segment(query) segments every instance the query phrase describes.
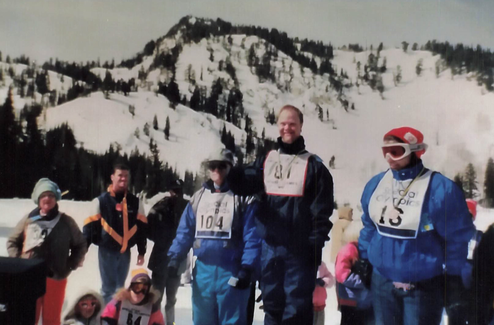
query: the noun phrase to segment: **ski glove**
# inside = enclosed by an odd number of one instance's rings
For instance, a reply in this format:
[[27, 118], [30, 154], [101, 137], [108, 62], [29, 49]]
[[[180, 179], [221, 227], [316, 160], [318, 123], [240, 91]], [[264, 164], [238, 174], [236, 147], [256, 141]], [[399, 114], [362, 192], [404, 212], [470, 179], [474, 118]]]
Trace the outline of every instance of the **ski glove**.
[[352, 270], [355, 274], [359, 275], [361, 279], [363, 284], [368, 288], [370, 288], [372, 275], [372, 266], [367, 259], [365, 259], [359, 258], [352, 268]]
[[251, 275], [252, 271], [246, 267], [242, 267], [238, 273], [237, 276], [238, 280], [234, 288], [239, 289], [245, 289], [249, 288], [251, 281]]
[[322, 278], [317, 278], [316, 281], [316, 285], [321, 286], [319, 287], [324, 287], [326, 284]]

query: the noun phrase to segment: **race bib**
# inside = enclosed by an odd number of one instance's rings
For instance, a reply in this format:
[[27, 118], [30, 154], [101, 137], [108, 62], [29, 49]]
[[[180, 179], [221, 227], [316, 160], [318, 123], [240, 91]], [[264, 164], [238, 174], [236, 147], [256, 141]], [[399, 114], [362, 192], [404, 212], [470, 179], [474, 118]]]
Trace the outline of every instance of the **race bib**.
[[119, 317], [118, 324], [133, 325], [147, 325], [149, 321], [151, 315], [152, 309], [152, 303], [150, 302], [144, 305], [135, 305], [131, 304], [129, 300], [123, 300], [122, 303], [121, 309]]
[[428, 188], [432, 172], [428, 171], [423, 175], [416, 179], [407, 192], [406, 190], [413, 180], [398, 181], [394, 179], [390, 169], [382, 179], [378, 185], [371, 198], [369, 204], [369, 213], [372, 220], [375, 224], [379, 233], [384, 236], [405, 239], [416, 238], [419, 230], [422, 214], [422, 208], [426, 192]]
[[43, 243], [45, 239], [50, 233], [53, 228], [58, 222], [61, 216], [60, 213], [57, 217], [52, 220], [48, 221], [38, 220], [29, 223], [25, 229], [25, 237], [23, 247], [23, 253], [28, 252], [34, 248], [39, 246]]
[[195, 238], [231, 239], [232, 226], [234, 214], [234, 207], [235, 203], [234, 194], [230, 191], [223, 193], [212, 193], [206, 189], [201, 198], [197, 209], [196, 218], [196, 231]]
[[266, 159], [264, 165], [264, 182], [266, 193], [270, 195], [283, 196], [295, 196], [299, 197], [304, 195], [304, 191], [308, 165], [308, 160], [311, 155], [310, 152], [295, 156], [295, 155], [282, 154], [276, 151], [270, 151]]

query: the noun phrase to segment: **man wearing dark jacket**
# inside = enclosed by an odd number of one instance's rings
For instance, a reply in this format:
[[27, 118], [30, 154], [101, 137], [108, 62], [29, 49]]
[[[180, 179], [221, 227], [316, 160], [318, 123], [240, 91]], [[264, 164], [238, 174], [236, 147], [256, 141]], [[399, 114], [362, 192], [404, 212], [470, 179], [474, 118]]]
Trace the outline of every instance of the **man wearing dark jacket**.
[[150, 211], [148, 215], [148, 238], [155, 243], [149, 260], [148, 267], [152, 272], [152, 283], [154, 288], [160, 291], [161, 295], [158, 304], [160, 305], [166, 287], [166, 299], [165, 312], [166, 324], [174, 324], [174, 306], [176, 302], [176, 296], [178, 288], [180, 285], [180, 276], [168, 276], [167, 268], [169, 259], [167, 258], [168, 251], [176, 234], [180, 219], [188, 201], [183, 198], [183, 181], [179, 179], [172, 183], [169, 190], [170, 196], [166, 196], [155, 204]]
[[147, 242], [146, 231], [147, 220], [145, 216], [143, 207], [139, 199], [127, 190], [129, 178], [129, 168], [122, 164], [116, 164], [111, 176], [112, 184], [108, 187], [108, 191], [93, 200], [93, 214], [84, 221], [83, 233], [87, 241], [87, 245], [94, 244], [99, 246], [98, 259], [102, 284], [101, 293], [106, 304], [110, 301], [117, 289], [123, 287], [127, 276], [130, 264], [130, 249], [137, 243], [138, 251], [137, 265], [143, 265]]
[[329, 219], [333, 211], [333, 183], [332, 176], [319, 158], [305, 150], [305, 144], [301, 133], [303, 122], [303, 115], [299, 109], [289, 104], [280, 109], [277, 123], [280, 135], [278, 142], [279, 149], [271, 151], [265, 156], [258, 157], [254, 163], [246, 168], [233, 168], [228, 177], [228, 182], [233, 192], [240, 195], [250, 195], [257, 194], [260, 198], [261, 204], [257, 227], [263, 239], [261, 287], [265, 314], [265, 324], [312, 324], [313, 320], [312, 295], [315, 287], [316, 272], [321, 260], [322, 249], [332, 225]]

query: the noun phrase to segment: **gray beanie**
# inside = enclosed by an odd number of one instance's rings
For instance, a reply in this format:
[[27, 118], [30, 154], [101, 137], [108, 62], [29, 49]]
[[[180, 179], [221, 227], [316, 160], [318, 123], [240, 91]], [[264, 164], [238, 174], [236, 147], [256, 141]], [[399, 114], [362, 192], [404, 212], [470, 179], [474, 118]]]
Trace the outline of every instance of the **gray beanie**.
[[57, 184], [47, 178], [41, 178], [36, 184], [33, 190], [32, 194], [32, 198], [35, 204], [38, 204], [39, 197], [43, 192], [47, 192], [48, 191], [54, 193], [57, 201], [61, 201], [61, 192]]
[[232, 167], [234, 164], [234, 158], [233, 154], [230, 150], [222, 148], [218, 149], [216, 149], [209, 157], [207, 161], [209, 162], [216, 161], [221, 161], [229, 163]]

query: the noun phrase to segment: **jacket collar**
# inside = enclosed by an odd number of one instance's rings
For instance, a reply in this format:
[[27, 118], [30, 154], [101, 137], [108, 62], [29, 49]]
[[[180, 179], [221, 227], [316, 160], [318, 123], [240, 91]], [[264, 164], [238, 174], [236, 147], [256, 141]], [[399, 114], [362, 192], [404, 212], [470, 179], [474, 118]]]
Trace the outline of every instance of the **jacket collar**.
[[203, 186], [205, 188], [209, 190], [213, 193], [221, 192], [222, 193], [227, 192], [230, 190], [226, 180], [217, 191], [216, 187], [215, 189], [214, 183], [210, 178], [209, 180], [204, 183]]
[[399, 170], [395, 170], [391, 169], [391, 170], [393, 174], [393, 178], [399, 180], [405, 180], [412, 179], [416, 177], [417, 177], [424, 168], [423, 164], [421, 160], [420, 160], [413, 166], [409, 167]]
[[277, 141], [279, 149], [280, 149], [281, 153], [289, 154], [293, 154], [294, 155], [300, 153], [300, 152], [305, 150], [305, 142], [303, 136], [298, 137], [293, 143], [289, 144], [283, 142], [281, 138], [282, 137], [278, 137]]
[[123, 192], [118, 192], [118, 193], [114, 191], [113, 186], [111, 183], [108, 187], [107, 191], [109, 192], [112, 197], [115, 197], [118, 202], [120, 202], [124, 199], [123, 198], [127, 196], [127, 190]]

